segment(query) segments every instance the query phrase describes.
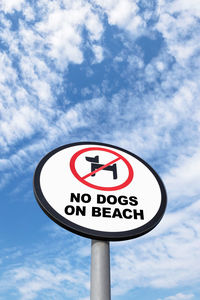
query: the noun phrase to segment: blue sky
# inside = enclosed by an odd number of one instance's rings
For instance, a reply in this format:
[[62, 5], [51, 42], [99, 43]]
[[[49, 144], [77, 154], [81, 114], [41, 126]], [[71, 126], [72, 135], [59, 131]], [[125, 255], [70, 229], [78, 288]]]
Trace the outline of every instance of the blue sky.
[[200, 48], [199, 44], [200, 24], [200, 2], [196, 0], [106, 0], [37, 0], [0, 0], [0, 157], [0, 184], [1, 206], [0, 231], [0, 299], [12, 300], [45, 299], [64, 299], [89, 300], [90, 240], [75, 235], [57, 226], [40, 209], [34, 197], [32, 187], [33, 173], [38, 162], [46, 153], [61, 145], [81, 141], [99, 141], [119, 146], [131, 151], [145, 160], [158, 172], [165, 184], [168, 196], [168, 205], [166, 213], [160, 224], [151, 232], [140, 238], [128, 241], [111, 243], [112, 300], [128, 299], [159, 300], [200, 300], [200, 266], [199, 262], [200, 248], [200, 187], [199, 183], [200, 149], [199, 133], [200, 129]]

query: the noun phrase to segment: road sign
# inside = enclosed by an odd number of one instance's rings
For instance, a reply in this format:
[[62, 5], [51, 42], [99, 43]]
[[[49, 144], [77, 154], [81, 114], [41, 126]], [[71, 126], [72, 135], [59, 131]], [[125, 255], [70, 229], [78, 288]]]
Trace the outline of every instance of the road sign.
[[164, 213], [166, 206], [166, 194], [164, 186], [159, 176], [149, 165], [136, 155], [126, 150], [112, 145], [93, 142], [81, 142], [62, 146], [50, 152], [41, 160], [36, 169], [34, 177], [34, 193], [39, 204], [46, 214], [58, 224], [66, 229], [83, 236], [95, 239], [100, 239], [113, 241], [131, 239], [142, 235], [153, 229], [160, 221]]

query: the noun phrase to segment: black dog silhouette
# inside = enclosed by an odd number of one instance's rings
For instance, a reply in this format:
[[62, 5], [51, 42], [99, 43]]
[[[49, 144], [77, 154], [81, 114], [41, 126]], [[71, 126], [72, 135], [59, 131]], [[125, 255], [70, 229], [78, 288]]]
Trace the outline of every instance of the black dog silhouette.
[[[100, 168], [100, 167], [104, 166], [103, 164], [99, 164], [99, 156], [94, 156], [96, 157], [85, 157], [87, 161], [91, 162], [91, 172], [95, 171], [95, 170]], [[112, 171], [113, 173], [113, 179], [117, 179], [117, 168], [116, 163], [112, 165], [110, 165], [102, 169], [103, 170]], [[95, 173], [90, 176], [94, 176], [96, 175]]]

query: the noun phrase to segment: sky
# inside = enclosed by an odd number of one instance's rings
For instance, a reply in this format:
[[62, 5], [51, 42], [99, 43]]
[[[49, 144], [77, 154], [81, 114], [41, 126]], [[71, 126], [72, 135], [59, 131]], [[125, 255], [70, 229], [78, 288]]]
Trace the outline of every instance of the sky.
[[36, 202], [33, 192], [33, 174], [40, 159], [50, 151], [59, 146], [80, 141], [93, 141], [106, 143], [121, 147], [134, 153], [151, 165], [161, 177], [166, 187], [168, 198], [167, 210], [162, 220], [154, 230], [141, 237], [127, 241], [110, 243], [111, 255], [112, 300], [125, 300], [196, 300], [200, 299], [200, 186], [199, 182], [200, 170], [200, 104], [199, 100], [200, 90], [200, 0], [37, 0], [0, 0], [0, 188], [1, 207], [0, 230], [0, 300], [62, 299], [89, 300], [90, 286], [90, 253], [91, 241], [61, 228], [45, 215]]

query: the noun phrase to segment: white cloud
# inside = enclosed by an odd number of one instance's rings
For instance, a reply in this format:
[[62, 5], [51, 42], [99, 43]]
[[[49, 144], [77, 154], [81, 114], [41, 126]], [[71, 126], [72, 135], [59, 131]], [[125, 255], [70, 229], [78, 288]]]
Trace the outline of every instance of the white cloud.
[[6, 13], [13, 13], [14, 10], [20, 11], [25, 1], [26, 0], [8, 0], [10, 1], [5, 0], [1, 0], [0, 5], [0, 9], [4, 11]]
[[101, 39], [102, 35], [104, 30], [103, 25], [101, 22], [98, 14], [94, 14], [92, 11], [88, 11], [87, 15], [85, 19], [85, 25], [88, 31], [89, 35], [91, 41], [97, 41]]
[[[17, 31], [11, 29], [12, 24], [3, 14], [1, 19], [4, 29], [0, 31], [0, 35], [3, 44], [7, 47], [8, 51], [4, 51], [0, 52], [0, 66], [1, 70], [0, 79], [1, 112], [2, 116], [0, 123], [1, 134], [0, 143], [3, 151], [8, 153], [11, 146], [21, 141], [25, 138], [29, 139], [36, 134], [43, 134], [51, 126], [50, 141], [55, 132], [61, 132], [60, 126], [69, 118], [72, 111], [66, 112], [66, 114], [55, 105], [59, 94], [62, 93], [62, 71], [66, 70], [70, 62], [80, 64], [84, 59], [82, 46], [85, 42], [82, 37], [83, 27], [88, 30], [90, 42], [88, 45], [94, 52], [96, 63], [102, 61], [103, 57], [103, 51], [100, 45], [95, 44], [101, 39], [103, 31], [103, 26], [99, 18], [98, 13], [95, 13], [90, 4], [83, 1], [64, 2], [54, 1], [50, 2], [45, 0], [40, 0], [34, 7], [27, 4], [22, 7], [22, 1], [9, 2], [10, 12], [13, 13], [14, 8], [21, 10], [27, 19], [19, 18], [19, 26]], [[72, 125], [70, 121], [65, 123], [65, 132], [69, 132], [70, 128], [76, 127], [76, 124]], [[33, 20], [40, 9], [39, 21], [36, 21], [31, 25], [25, 21]], [[52, 128], [52, 120], [57, 124]], [[8, 5], [7, 2], [2, 2], [2, 5]]]
[[[0, 33], [2, 40], [9, 49], [9, 56], [4, 53], [0, 53], [0, 65], [1, 69], [0, 80], [0, 93], [3, 99], [3, 104], [1, 104], [2, 111], [9, 108], [9, 116], [3, 118], [3, 138], [9, 145], [9, 141], [13, 140], [11, 136], [16, 134], [16, 141], [21, 136], [27, 136], [26, 132], [31, 134], [35, 132], [34, 125], [28, 122], [32, 118], [27, 111], [27, 120], [25, 115], [21, 114], [24, 104], [29, 105], [29, 111], [35, 111], [35, 121], [39, 124], [51, 122], [51, 118], [47, 121], [50, 115], [55, 116], [55, 110], [53, 104], [56, 100], [55, 89], [59, 92], [62, 77], [57, 72], [56, 68], [60, 70], [65, 70], [68, 66], [69, 62], [80, 64], [83, 60], [82, 42], [83, 44], [82, 31], [85, 25], [88, 31], [92, 42], [100, 39], [103, 31], [103, 27], [99, 18], [98, 14], [93, 11], [90, 4], [82, 1], [64, 2], [62, 8], [58, 1], [52, 1], [50, 5], [48, 1], [39, 1], [37, 4], [41, 10], [40, 20], [30, 27], [23, 19], [19, 20], [19, 27], [17, 32], [11, 31], [11, 25], [3, 16], [2, 20], [5, 28]], [[90, 45], [94, 52], [97, 63], [103, 60], [103, 52], [100, 45]], [[34, 20], [34, 15], [33, 8], [27, 5], [22, 10], [29, 20]], [[7, 1], [2, 3], [3, 6], [8, 2], [10, 6], [22, 9], [22, 1], [15, 1], [15, 6], [13, 1]], [[16, 111], [20, 119], [13, 133], [13, 126], [15, 126]], [[50, 59], [55, 60], [54, 71], [52, 67]], [[17, 58], [19, 63], [18, 68], [14, 67]], [[5, 142], [1, 141], [5, 148]], [[6, 125], [11, 122], [11, 126]], [[40, 116], [38, 121], [37, 115]], [[41, 115], [43, 120], [41, 123]], [[24, 132], [22, 130], [23, 126]]]
[[92, 47], [94, 52], [95, 58], [95, 62], [100, 63], [103, 59], [104, 58], [103, 53], [103, 48], [101, 46], [97, 45], [93, 45], [93, 47]]
[[58, 67], [63, 69], [67, 67], [68, 62], [81, 63], [83, 60], [82, 50], [81, 52], [80, 48], [82, 40], [80, 33], [77, 27], [83, 19], [84, 11], [77, 8], [77, 10], [67, 10], [59, 9], [52, 11], [47, 15], [48, 19], [44, 20], [37, 25], [37, 30], [45, 36], [46, 42], [49, 47], [48, 54], [51, 58], [56, 59]]
[[[17, 74], [15, 70], [13, 70], [12, 66], [12, 62], [8, 56], [8, 55], [4, 53], [0, 53], [0, 69], [1, 67], [0, 82], [1, 84], [5, 84], [8, 80], [11, 84], [12, 83], [16, 80], [17, 76]], [[3, 86], [0, 87], [3, 89]]]
[[[10, 28], [10, 23], [6, 23], [4, 18], [5, 27], [1, 34], [2, 38], [9, 48], [11, 55], [1, 54], [1, 69], [5, 71], [0, 74], [2, 83], [0, 91], [3, 101], [1, 105], [2, 111], [9, 110], [7, 116], [2, 118], [2, 134], [0, 139], [1, 145], [6, 152], [12, 144], [37, 133], [46, 133], [48, 126], [52, 129], [46, 134], [50, 138], [41, 143], [43, 148], [44, 144], [50, 144], [56, 137], [62, 136], [62, 130], [67, 133], [76, 128], [86, 125], [83, 110], [90, 108], [84, 103], [75, 107], [68, 113], [63, 113], [56, 105], [57, 97], [62, 88], [62, 73], [58, 73], [57, 70], [65, 70], [70, 62], [80, 64], [84, 58], [82, 48], [84, 42], [82, 32], [84, 25], [89, 32], [90, 46], [93, 52], [97, 63], [102, 62], [104, 50], [100, 43], [103, 32], [103, 25], [100, 19], [103, 11], [108, 14], [109, 22], [127, 30], [132, 30], [128, 27], [138, 14], [139, 9], [136, 2], [130, 1], [95, 1], [103, 10], [94, 9], [89, 3], [81, 1], [68, 2], [64, 1], [62, 7], [58, 1], [49, 2], [44, 0], [37, 3], [40, 10], [40, 21], [31, 26], [21, 20], [19, 24], [19, 29], [16, 34]], [[137, 54], [128, 56], [129, 67], [127, 75], [127, 81], [134, 68], [138, 68], [143, 76], [141, 80], [148, 83], [155, 82], [157, 78], [161, 76], [161, 85], [152, 93], [144, 97], [146, 103], [139, 102], [132, 107], [135, 96], [131, 91], [126, 94], [122, 91], [112, 98], [111, 104], [106, 100], [107, 111], [103, 113], [109, 116], [109, 121], [112, 125], [111, 132], [108, 123], [106, 129], [110, 131], [103, 134], [100, 128], [101, 138], [134, 150], [139, 154], [149, 155], [158, 148], [167, 149], [172, 143], [173, 130], [188, 119], [191, 111], [197, 111], [198, 105], [193, 103], [199, 94], [199, 85], [194, 80], [194, 76], [197, 80], [197, 71], [190, 80], [186, 80], [188, 73], [184, 76], [181, 68], [174, 66], [172, 70], [168, 71], [169, 55], [162, 51], [159, 56], [144, 69], [143, 61]], [[160, 15], [160, 19], [156, 27], [165, 35], [167, 23], [161, 20], [168, 10], [171, 13], [176, 10], [172, 5], [160, 2], [158, 11]], [[170, 43], [170, 35], [176, 41], [175, 45], [179, 46], [179, 40], [175, 29], [172, 25], [168, 38], [166, 34], [165, 41]], [[132, 115], [136, 116], [141, 105], [144, 118], [136, 121], [131, 125]], [[162, 90], [171, 89], [175, 82], [177, 91], [167, 97]], [[20, 72], [12, 65], [16, 57], [18, 57]], [[191, 15], [191, 23], [187, 20], [186, 25], [179, 23], [187, 29], [194, 21]], [[34, 18], [33, 7], [26, 6], [25, 8], [32, 12]], [[73, 110], [73, 126], [69, 116]], [[90, 125], [95, 122], [95, 118], [91, 118]], [[95, 115], [100, 117], [100, 113], [95, 110]], [[25, 105], [27, 114], [22, 109]], [[198, 45], [196, 39], [192, 43]], [[94, 111], [96, 106], [91, 104]], [[126, 101], [123, 101], [122, 97], [126, 97]], [[96, 102], [91, 99], [90, 104]], [[127, 109], [122, 109], [122, 104]], [[100, 111], [105, 109], [101, 106]], [[55, 64], [52, 65], [52, 58]]]
[[120, 249], [116, 248], [113, 249], [113, 266], [112, 270], [113, 290], [113, 295], [118, 295], [139, 287], [166, 288], [171, 288], [192, 285], [199, 282], [200, 268], [198, 262], [200, 242], [199, 233], [199, 216], [200, 200], [198, 202], [178, 212], [167, 214], [164, 217], [162, 222], [151, 232], [138, 240], [134, 240], [124, 245]]
[[163, 298], [164, 299], [157, 299], [160, 300], [189, 300], [194, 298], [194, 295], [193, 294], [189, 294], [177, 293], [176, 295]]
[[[38, 126], [38, 122], [41, 126], [43, 119], [37, 111], [32, 108], [28, 106], [24, 106], [19, 109], [13, 109], [9, 114], [1, 124], [1, 131], [7, 143], [11, 145], [11, 144], [20, 139], [32, 136]], [[8, 123], [9, 121], [9, 125], [8, 127]]]
[[93, 2], [100, 6], [107, 15], [109, 24], [118, 26], [118, 27], [126, 30], [137, 37], [141, 32], [145, 32], [144, 31], [146, 24], [139, 14], [138, 13], [139, 9], [136, 2], [138, 2], [139, 1], [125, 0], [119, 0], [121, 1], [115, 0], [106, 1], [100, 0], [94, 0]]
[[0, 249], [5, 253], [9, 252], [9, 256], [5, 257], [3, 255], [3, 264], [1, 269], [0, 290], [0, 298], [14, 293], [17, 298], [24, 300], [41, 298], [48, 299], [64, 299], [77, 299], [86, 298], [89, 293], [89, 269], [87, 260], [76, 254], [77, 249], [79, 250], [83, 243], [83, 239], [73, 237], [69, 234], [68, 246], [65, 249], [67, 235], [65, 230], [64, 244], [62, 244], [60, 237], [56, 240], [59, 242], [55, 244], [56, 237], [54, 236], [51, 240], [52, 244], [49, 249], [49, 240], [47, 245], [43, 239], [43, 244], [38, 245], [38, 247], [34, 246], [34, 249], [24, 251], [20, 253], [17, 249]]
[[[60, 112], [59, 117], [54, 123], [50, 124], [43, 117], [39, 112], [39, 115], [36, 109], [24, 106], [20, 112], [16, 111], [14, 120], [8, 120], [10, 123], [9, 127], [6, 126], [6, 122], [2, 124], [2, 132], [5, 137], [6, 142], [10, 145], [21, 138], [28, 137], [32, 134], [43, 129], [45, 132], [45, 139], [42, 137], [34, 142], [25, 146], [9, 156], [9, 159], [4, 159], [1, 164], [5, 171], [9, 171], [13, 168], [23, 170], [25, 165], [29, 168], [35, 168], [35, 163], [30, 165], [30, 157], [39, 154], [47, 152], [52, 145], [63, 136], [63, 131], [66, 139], [73, 131], [73, 130], [87, 128], [96, 120], [96, 115], [92, 112], [98, 109], [102, 109], [106, 100], [102, 98], [96, 98], [76, 105], [66, 112]], [[87, 118], [93, 113], [94, 114], [91, 119]]]
[[8, 168], [6, 167], [10, 166], [10, 162], [8, 160], [4, 159], [0, 159], [0, 170], [4, 170], [4, 168]]
[[98, 14], [93, 11], [89, 3], [82, 1], [74, 1], [72, 2], [64, 2], [64, 8], [59, 6], [56, 2], [51, 6], [47, 5], [47, 9], [48, 11], [42, 21], [39, 22], [36, 26], [37, 31], [45, 37], [45, 42], [49, 48], [47, 52], [51, 58], [56, 60], [56, 64], [58, 68], [62, 70], [67, 68], [68, 63], [71, 62], [78, 64], [82, 63], [84, 58], [83, 59], [82, 47], [84, 42], [82, 38], [82, 32], [84, 25], [88, 31], [91, 42], [96, 40], [100, 40], [101, 36], [103, 32], [103, 27], [99, 18]]
[[190, 198], [199, 194], [200, 192], [199, 180], [200, 176], [199, 164], [200, 160], [200, 152], [195, 150], [191, 149], [191, 153], [186, 156], [180, 156], [174, 167], [171, 167], [167, 174], [163, 177], [166, 184], [169, 196], [170, 199], [174, 199], [178, 197], [185, 196], [190, 197]]
[[156, 27], [162, 34], [167, 44], [169, 52], [173, 55], [179, 64], [183, 65], [187, 64], [189, 59], [197, 52], [199, 48], [198, 41], [198, 35], [200, 30], [197, 18], [199, 14], [200, 8], [199, 2], [195, 0], [192, 0], [189, 5], [188, 1], [181, 1], [177, 0], [171, 1], [159, 0], [157, 13], [158, 11], [159, 20]]
[[26, 20], [29, 21], [33, 21], [35, 18], [35, 13], [33, 8], [26, 3], [26, 5], [27, 6], [23, 7], [23, 13], [25, 17]]
[[[75, 285], [78, 277], [80, 281], [80, 285], [87, 279], [86, 275], [82, 272], [78, 270], [74, 270], [72, 273], [72, 270], [64, 272], [63, 270], [59, 270], [55, 265], [51, 265], [33, 266], [28, 267], [21, 267], [13, 269], [6, 275], [9, 276], [12, 271], [12, 276], [11, 285], [15, 283], [18, 285], [17, 289], [19, 293], [21, 299], [25, 300], [28, 299], [35, 299], [38, 295], [47, 291], [47, 295], [52, 293], [53, 295], [57, 290], [59, 296], [59, 291], [67, 295], [72, 297], [76, 295], [76, 289], [69, 291], [69, 285]], [[66, 288], [63, 286], [66, 285]]]
[[198, 17], [199, 17], [200, 9], [200, 4], [198, 0], [192, 0], [189, 2], [186, 0], [178, 0], [167, 2], [163, 0], [160, 0], [159, 3], [160, 6], [166, 6], [169, 10], [169, 11], [172, 15], [174, 12], [178, 13], [182, 12], [186, 12], [186, 13], [190, 12], [194, 15]]

